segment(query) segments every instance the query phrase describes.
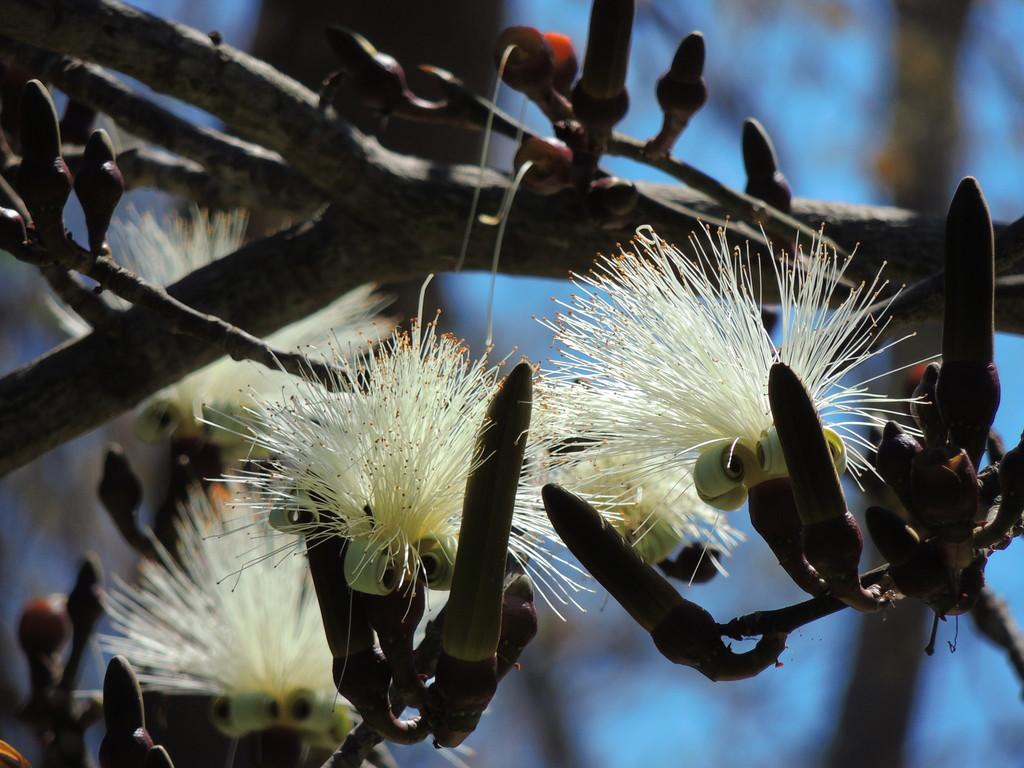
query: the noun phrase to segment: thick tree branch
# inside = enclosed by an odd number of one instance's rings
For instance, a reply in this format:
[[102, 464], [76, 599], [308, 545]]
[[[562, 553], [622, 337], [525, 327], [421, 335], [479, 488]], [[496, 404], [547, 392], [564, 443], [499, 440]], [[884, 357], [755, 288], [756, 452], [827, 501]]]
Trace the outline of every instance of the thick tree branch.
[[119, 125], [142, 140], [156, 144], [199, 163], [224, 183], [234, 186], [271, 190], [294, 206], [310, 210], [323, 203], [323, 196], [303, 177], [288, 166], [277, 154], [210, 128], [198, 126], [137, 95], [111, 75], [98, 67], [0, 37], [0, 54], [10, 55], [20, 67], [52, 83], [75, 100], [109, 116]]
[[[416, 159], [396, 157], [394, 167], [374, 171], [392, 177], [392, 194], [357, 219], [335, 208], [320, 221], [258, 242], [183, 279], [169, 292], [195, 309], [212, 314], [261, 337], [320, 308], [350, 288], [369, 281], [418, 278], [429, 272], [450, 269], [461, 244], [461, 227], [476, 178], [475, 168], [436, 166]], [[115, 328], [86, 337], [21, 368], [0, 381], [0, 473], [7, 472], [75, 436], [96, 427], [217, 356], [217, 349], [190, 338], [168, 334], [159, 320], [143, 309], [132, 309]], [[627, 238], [629, 232], [605, 233], [579, 218], [572, 193], [549, 198], [524, 195], [516, 204], [507, 233], [502, 272], [564, 278], [569, 270], [586, 271], [596, 252], [613, 250], [616, 237]], [[833, 232], [868, 249], [924, 258], [928, 248], [941, 252], [943, 222], [901, 210], [797, 200], [793, 209], [804, 221], [829, 220]], [[711, 217], [723, 217], [725, 212], [685, 188], [641, 184], [642, 190]], [[487, 268], [494, 235], [492, 228], [476, 227], [470, 242], [468, 268]], [[494, 174], [485, 174], [481, 199], [485, 210], [497, 210], [505, 181]], [[1002, 329], [1023, 330], [1022, 302], [1003, 303], [998, 310]], [[671, 239], [683, 242], [687, 231], [682, 219], [645, 218]]]

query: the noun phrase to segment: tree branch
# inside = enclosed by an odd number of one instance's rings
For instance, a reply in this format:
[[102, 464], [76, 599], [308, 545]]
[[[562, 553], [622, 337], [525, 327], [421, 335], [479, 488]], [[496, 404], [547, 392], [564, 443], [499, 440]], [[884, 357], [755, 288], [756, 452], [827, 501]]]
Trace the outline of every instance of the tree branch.
[[971, 610], [971, 615], [978, 629], [991, 641], [1005, 650], [1020, 680], [1024, 683], [1024, 634], [1014, 620], [1005, 601], [993, 592], [989, 587], [982, 590], [978, 600]]
[[233, 186], [272, 190], [280, 197], [291, 201], [290, 205], [311, 211], [324, 202], [323, 196], [303, 177], [288, 166], [277, 154], [210, 128], [196, 126], [165, 109], [137, 95], [115, 78], [98, 67], [0, 37], [0, 52], [12, 57], [19, 66], [51, 82], [73, 99], [109, 116], [126, 130], [145, 141], [157, 144], [199, 163], [223, 182]]

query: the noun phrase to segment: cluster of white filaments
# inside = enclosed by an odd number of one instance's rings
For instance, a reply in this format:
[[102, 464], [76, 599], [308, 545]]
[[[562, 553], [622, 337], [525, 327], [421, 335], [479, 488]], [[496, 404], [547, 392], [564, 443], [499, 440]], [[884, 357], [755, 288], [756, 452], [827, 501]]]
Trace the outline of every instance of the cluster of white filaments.
[[[248, 428], [256, 445], [273, 458], [261, 467], [238, 475], [248, 487], [249, 504], [259, 515], [293, 521], [290, 531], [304, 535], [313, 546], [320, 536], [340, 536], [350, 539], [349, 550], [365, 553], [356, 574], [384, 556], [399, 585], [422, 574], [431, 582], [421, 556], [425, 542], [451, 542], [457, 547], [467, 477], [483, 458], [478, 455], [477, 434], [484, 425], [488, 405], [499, 386], [498, 368], [482, 357], [472, 360], [464, 344], [453, 336], [437, 333], [435, 324], [414, 321], [411, 332], [396, 332], [360, 363], [351, 362], [351, 355], [341, 353], [333, 359], [337, 369], [334, 381], [301, 380], [285, 398], [257, 399]], [[529, 494], [520, 490], [509, 549], [545, 582], [558, 571], [545, 552], [545, 543], [554, 537], [548, 520]], [[443, 551], [452, 565], [455, 546]]]
[[332, 659], [305, 559], [300, 553], [280, 554], [289, 537], [265, 527], [257, 537], [224, 534], [217, 510], [198, 489], [184, 507], [176, 528], [179, 537], [177, 559], [161, 547], [158, 561], [140, 560], [138, 585], [119, 584], [107, 594], [106, 608], [119, 635], [100, 637], [102, 646], [111, 654], [123, 654], [138, 669], [140, 681], [145, 688], [171, 693], [196, 693], [216, 696], [258, 693], [280, 700], [299, 689], [312, 690], [330, 702], [336, 697], [332, 684]]
[[[864, 453], [872, 448], [860, 430], [865, 424], [882, 424], [881, 418], [897, 400], [867, 391], [867, 381], [852, 385], [843, 383], [852, 369], [888, 348], [873, 345], [889, 321], [881, 319], [894, 294], [875, 312], [888, 284], [878, 276], [869, 284], [852, 285], [844, 276], [850, 260], [837, 257], [820, 241], [813, 242], [808, 255], [799, 250], [796, 258], [773, 253], [769, 244], [764, 261], [728, 245], [724, 232], [691, 237], [691, 259], [643, 226], [634, 237], [634, 250], [600, 259], [591, 274], [573, 277], [582, 294], [563, 304], [567, 311], [544, 323], [554, 331], [562, 356], [545, 378], [550, 391], [544, 401], [553, 411], [549, 418], [589, 442], [584, 452], [554, 458], [557, 465], [600, 457], [643, 457], [626, 471], [640, 479], [664, 468], [690, 464], [703, 449], [739, 440], [756, 444], [774, 425], [767, 392], [770, 367], [781, 360], [795, 371], [809, 392], [825, 425], [836, 431], [846, 445], [849, 464], [856, 473], [870, 468]], [[762, 322], [762, 293], [777, 296], [780, 307], [781, 343], [776, 345]]]
[[[230, 430], [210, 430], [205, 422], [212, 417], [235, 419], [251, 402], [251, 391], [272, 395], [288, 385], [292, 377], [281, 371], [271, 370], [251, 361], [237, 361], [225, 356], [158, 392], [143, 405], [136, 420], [136, 431], [141, 438], [156, 441], [174, 434], [178, 437], [199, 437], [216, 442], [229, 453], [224, 458], [244, 457], [246, 448]], [[159, 222], [151, 213], [140, 214], [131, 209], [127, 217], [113, 220], [110, 235], [113, 256], [118, 262], [151, 283], [165, 287], [239, 249], [243, 243], [248, 217], [244, 210], [212, 214], [194, 207], [188, 217], [173, 215]], [[321, 310], [269, 336], [266, 341], [275, 349], [304, 352], [311, 357], [317, 357], [317, 349], [333, 339], [346, 346], [366, 336], [374, 337], [391, 329], [393, 322], [376, 316], [389, 301], [376, 292], [375, 285], [365, 285], [350, 291]], [[70, 336], [84, 335], [90, 329], [68, 309], [58, 305], [57, 317]], [[128, 306], [115, 297], [118, 306]]]

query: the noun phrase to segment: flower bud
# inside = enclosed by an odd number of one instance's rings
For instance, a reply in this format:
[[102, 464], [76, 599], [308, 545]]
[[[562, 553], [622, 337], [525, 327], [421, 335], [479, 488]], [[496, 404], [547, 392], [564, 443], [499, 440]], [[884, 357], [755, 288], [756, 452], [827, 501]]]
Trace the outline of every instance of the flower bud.
[[52, 246], [55, 239], [63, 237], [63, 209], [72, 188], [72, 176], [61, 155], [61, 143], [57, 113], [50, 95], [39, 80], [30, 80], [23, 88], [20, 107], [22, 158], [17, 180], [17, 191], [24, 201], [45, 244]]
[[[592, 4], [587, 46], [581, 80], [573, 94], [573, 102], [575, 107], [578, 92], [584, 93], [596, 102], [614, 100], [624, 93], [629, 56], [634, 9], [634, 0], [594, 0]], [[578, 115], [583, 122], [588, 122]]]
[[67, 612], [66, 599], [63, 595], [55, 594], [47, 597], [34, 599], [25, 603], [18, 625], [18, 638], [20, 646], [29, 657], [54, 655], [60, 652], [67, 644], [71, 636], [71, 622]]
[[384, 596], [368, 595], [363, 600], [367, 618], [376, 632], [383, 652], [391, 670], [394, 688], [404, 701], [418, 707], [422, 706], [425, 688], [415, 669], [413, 654], [413, 635], [423, 616], [425, 605], [425, 589], [419, 581], [408, 581], [403, 588]]
[[931, 446], [940, 446], [945, 445], [948, 431], [936, 405], [935, 393], [940, 367], [938, 363], [932, 362], [924, 370], [918, 383], [913, 392], [913, 400], [910, 405], [911, 413], [924, 436], [926, 445]]
[[338, 692], [356, 708], [367, 725], [375, 729], [386, 739], [404, 744], [418, 743], [427, 735], [419, 718], [408, 721], [398, 720], [392, 712], [389, 690], [392, 677], [389, 665], [377, 647], [369, 647], [345, 657], [335, 657], [333, 665], [333, 675]]
[[98, 254], [103, 250], [107, 231], [112, 215], [124, 191], [124, 181], [115, 159], [114, 147], [107, 132], [101, 129], [93, 132], [86, 144], [80, 168], [74, 183], [75, 192], [82, 206], [88, 232], [91, 253]]
[[493, 658], [499, 641], [504, 578], [512, 516], [526, 444], [532, 406], [532, 368], [524, 361], [514, 368], [492, 400], [478, 438], [478, 456], [485, 457], [470, 475], [467, 482], [455, 569], [442, 636], [442, 647], [447, 657], [468, 662], [482, 662]]
[[744, 164], [747, 175], [746, 193], [762, 200], [782, 212], [789, 213], [791, 209], [791, 190], [788, 182], [779, 170], [776, 152], [770, 138], [762, 125], [755, 119], [749, 118], [744, 121], [742, 136], [742, 148]]
[[131, 666], [123, 656], [115, 656], [108, 664], [103, 685], [103, 707], [106, 731], [99, 750], [100, 768], [135, 768], [142, 763], [153, 744], [145, 725], [144, 708], [141, 690]]
[[554, 194], [572, 186], [571, 174], [572, 164], [572, 153], [562, 140], [551, 138], [529, 137], [522, 144], [516, 154], [513, 165], [518, 170], [527, 160], [533, 164], [523, 179], [524, 184], [533, 192], [544, 195]]
[[914, 503], [913, 514], [923, 523], [934, 530], [944, 542], [961, 542], [971, 535], [978, 511], [979, 491], [974, 468], [964, 449], [942, 448], [929, 448], [916, 456], [912, 463], [911, 484]]
[[321, 613], [328, 644], [335, 659], [345, 660], [348, 656], [369, 648], [374, 645], [374, 636], [366, 618], [362, 602], [356, 599], [344, 578], [343, 557], [345, 542], [337, 537], [328, 537], [307, 548], [310, 571]]
[[579, 69], [578, 60], [572, 40], [569, 36], [554, 32], [545, 32], [544, 37], [552, 54], [553, 62], [553, 73], [552, 84], [556, 91], [565, 96], [569, 95]]
[[409, 94], [402, 67], [392, 56], [379, 52], [365, 37], [337, 25], [331, 25], [325, 31], [329, 45], [342, 64], [342, 70], [348, 77], [354, 91], [365, 106], [381, 115], [388, 115], [400, 104], [409, 100]]
[[914, 437], [904, 432], [896, 422], [888, 421], [885, 426], [876, 454], [875, 465], [880, 476], [895, 492], [907, 509], [911, 508], [912, 502], [911, 483], [910, 479], [913, 460], [923, 449]]
[[827, 587], [805, 558], [801, 536], [802, 525], [796, 506], [789, 477], [780, 477], [761, 482], [750, 489], [748, 511], [753, 527], [769, 546], [781, 566], [795, 583], [807, 593], [816, 596], [824, 593]]
[[973, 464], [978, 465], [1000, 400], [999, 378], [994, 363], [994, 289], [995, 283], [994, 236], [988, 207], [977, 181], [968, 176], [959, 185], [950, 206], [946, 228], [945, 304], [942, 347], [943, 361], [936, 387], [936, 403], [954, 444], [965, 449]]
[[437, 664], [435, 682], [430, 689], [430, 717], [436, 745], [449, 748], [459, 746], [475, 729], [483, 712], [495, 694], [498, 682], [496, 655], [484, 660], [470, 661], [454, 657], [442, 650]]
[[[536, 28], [524, 26], [513, 26], [504, 29], [498, 36], [494, 52], [494, 65], [500, 68], [502, 59], [506, 58], [504, 69], [501, 73], [502, 80], [511, 88], [529, 95], [545, 92], [552, 87], [554, 72], [554, 51], [546, 35], [541, 34]], [[514, 49], [506, 56], [506, 51], [510, 46]]]
[[670, 68], [658, 81], [656, 91], [658, 101], [663, 113], [663, 124], [660, 133], [645, 146], [644, 153], [650, 157], [657, 157], [667, 154], [692, 117], [706, 102], [708, 95], [707, 85], [703, 75], [705, 48], [703, 35], [699, 32], [693, 32], [682, 40], [677, 50]]

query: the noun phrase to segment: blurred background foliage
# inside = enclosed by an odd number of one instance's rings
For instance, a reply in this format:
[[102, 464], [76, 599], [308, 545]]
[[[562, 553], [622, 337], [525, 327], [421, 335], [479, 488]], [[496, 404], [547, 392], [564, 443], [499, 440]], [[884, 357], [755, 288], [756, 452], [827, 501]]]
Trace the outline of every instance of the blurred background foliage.
[[[746, 682], [717, 684], [667, 664], [622, 610], [598, 590], [585, 601], [589, 613], [562, 621], [544, 610], [540, 634], [470, 740], [473, 766], [866, 765], [946, 766], [1019, 764], [1024, 745], [1021, 688], [1002, 652], [988, 644], [966, 618], [941, 624], [939, 649], [931, 659], [923, 655], [930, 618], [915, 604], [867, 617], [844, 611], [792, 634], [783, 667]], [[652, 90], [682, 36], [698, 28], [706, 37], [710, 100], [677, 144], [675, 153], [735, 188], [744, 186], [739, 130], [745, 116], [758, 117], [772, 137], [795, 196], [900, 206], [942, 215], [960, 175], [978, 176], [997, 221], [1020, 216], [1020, 168], [1024, 158], [1024, 56], [1016, 43], [1024, 33], [1024, 5], [1014, 0], [733, 0], [681, 2], [638, 2], [629, 83], [633, 106], [620, 129], [642, 139], [654, 135], [661, 121]], [[491, 92], [493, 41], [502, 26], [520, 23], [569, 34], [583, 51], [590, 5], [582, 0], [450, 0], [444, 4], [383, 0], [366, 3], [323, 3], [316, 0], [145, 0], [136, 6], [222, 36], [314, 87], [334, 65], [321, 30], [331, 22], [354, 28], [404, 64], [414, 89], [427, 87], [414, 66], [425, 62], [452, 70], [479, 93]], [[100, 552], [108, 576], [131, 578], [134, 558], [94, 499], [105, 442], [119, 440], [146, 481], [149, 502], [159, 498], [167, 478], [163, 451], [135, 440], [129, 415], [66, 445], [4, 479], [0, 487], [0, 708], [0, 736], [18, 745], [32, 738], [11, 716], [27, 688], [27, 673], [13, 633], [25, 599], [69, 588], [83, 551]], [[46, 289], [35, 271], [6, 258], [0, 261], [0, 360], [7, 371], [63, 341], [42, 300]], [[731, 575], [691, 589], [719, 620], [801, 599], [761, 541], [753, 538], [726, 563]], [[550, 356], [550, 335], [530, 316], [554, 314], [549, 297], [570, 292], [566, 281], [500, 277], [496, 299], [495, 348], [502, 355], [512, 348], [538, 362]], [[342, 98], [338, 110], [392, 148], [446, 161], [476, 162], [480, 137], [454, 129], [396, 122], [381, 126]], [[442, 322], [478, 349], [482, 344], [488, 276], [468, 274], [437, 280], [431, 299], [445, 310]], [[995, 426], [1012, 445], [1024, 423], [1024, 402], [1020, 398], [1024, 344], [1001, 335], [997, 352], [1005, 399]], [[1024, 623], [1024, 570], [1013, 555], [992, 559], [987, 578]], [[217, 736], [177, 724], [162, 740], [179, 764], [209, 764], [210, 751], [192, 752]], [[891, 364], [902, 365], [938, 351], [938, 335], [927, 327]], [[400, 765], [439, 765], [440, 756], [425, 746], [394, 750]], [[627, 178], [657, 180], [657, 171], [610, 157], [606, 167]], [[510, 141], [495, 136], [491, 163], [507, 170], [514, 150]], [[418, 285], [394, 286], [402, 316], [412, 314]], [[131, 193], [140, 208], [177, 205], [154, 193]], [[281, 225], [255, 211], [253, 235]], [[99, 687], [99, 660], [84, 673], [85, 687]], [[520, 110], [520, 96], [506, 92], [500, 102], [513, 115]], [[550, 129], [532, 106], [525, 119], [541, 133]], [[208, 116], [170, 102], [193, 120], [212, 122]], [[529, 227], [513, 210], [509, 226]], [[740, 512], [736, 525], [750, 528]]]

